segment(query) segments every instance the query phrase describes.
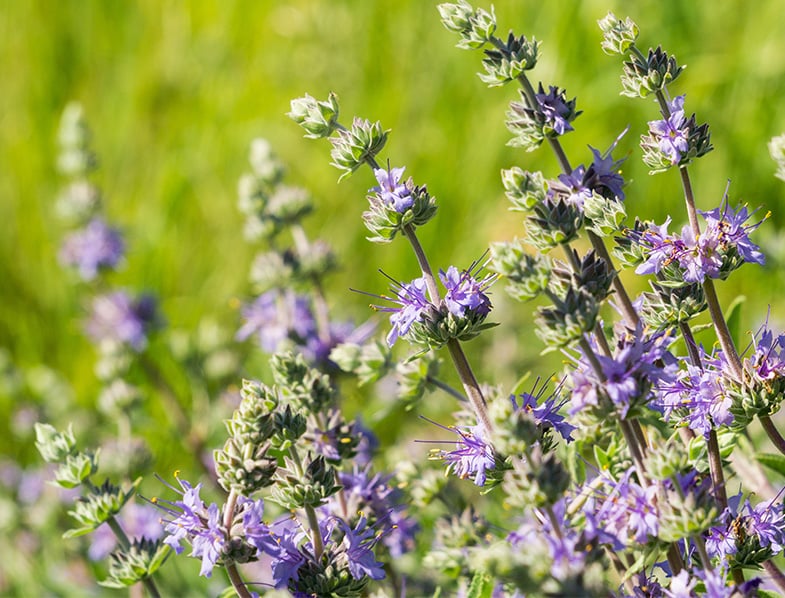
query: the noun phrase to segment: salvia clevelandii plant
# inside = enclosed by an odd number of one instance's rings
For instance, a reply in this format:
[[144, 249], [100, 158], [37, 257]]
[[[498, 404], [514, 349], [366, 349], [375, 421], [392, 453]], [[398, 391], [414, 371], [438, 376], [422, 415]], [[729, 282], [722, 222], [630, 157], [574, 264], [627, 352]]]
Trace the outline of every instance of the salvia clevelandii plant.
[[[764, 324], [746, 340], [734, 334], [715, 288], [739, 269], [760, 266], [766, 259], [754, 236], [768, 216], [738, 201], [731, 184], [722, 197], [704, 198], [692, 185], [690, 167], [713, 149], [710, 129], [689, 106], [687, 70], [664, 47], [648, 48], [634, 21], [609, 14], [599, 22], [608, 68], [619, 69], [621, 95], [648, 100], [652, 110], [637, 150], [620, 159], [619, 145], [632, 143], [628, 126], [579, 156], [568, 156], [560, 138], [580, 131], [583, 105], [556, 82], [537, 79], [541, 43], [526, 34], [497, 35], [495, 11], [459, 2], [438, 5], [438, 13], [461, 49], [477, 51], [480, 82], [510, 89], [506, 116], [512, 165], [501, 173], [500, 187], [522, 220], [519, 238], [496, 242], [469, 263], [432, 264], [418, 234], [436, 218], [450, 218], [450, 205], [395, 156], [393, 135], [377, 120], [342, 115], [338, 96], [296, 98], [288, 115], [313, 140], [324, 140], [324, 156], [341, 174], [365, 179], [368, 195], [352, 203], [373, 244], [407, 243], [417, 270], [381, 273], [378, 288], [355, 290], [370, 297], [371, 309], [355, 322], [334, 320], [324, 282], [341, 262], [325, 241], [310, 239], [302, 222], [319, 207], [306, 190], [285, 184], [285, 167], [267, 140], [255, 139], [238, 191], [247, 240], [258, 246], [236, 336], [170, 333], [151, 296], [111, 286], [112, 272], [126, 260], [124, 235], [103, 216], [103, 198], [90, 178], [98, 164], [81, 108], [69, 105], [62, 120], [60, 167], [69, 182], [57, 206], [73, 230], [64, 240], [59, 259], [81, 282], [90, 314], [84, 329], [97, 348], [102, 410], [118, 423], [123, 466], [95, 448], [81, 448], [75, 432], [37, 423], [37, 446], [59, 487], [78, 490], [69, 513], [76, 523], [65, 539], [110, 532], [109, 550], [90, 549], [97, 559], [109, 557], [99, 583], [114, 588], [140, 584], [150, 596], [181, 595], [166, 571], [190, 556], [213, 594], [249, 596], [510, 596], [722, 597], [769, 596], [784, 591], [785, 501], [769, 475], [785, 473], [785, 441], [774, 420], [785, 392], [785, 334]], [[478, 378], [464, 346], [480, 335], [494, 335], [493, 294], [503, 289], [522, 305], [536, 298], [535, 332], [544, 350], [562, 352], [566, 369], [558, 376], [542, 373], [512, 388]], [[360, 416], [347, 416], [343, 400], [352, 386], [385, 385], [413, 419], [420, 412], [437, 440], [423, 439], [414, 461], [401, 458], [395, 471], [378, 471], [374, 461], [381, 447]], [[151, 457], [128, 436], [138, 406], [153, 396], [166, 399], [167, 426], [201, 462], [201, 471], [160, 476], [155, 495], [137, 494]], [[683, 190], [684, 210], [658, 222], [626, 214], [626, 196], [635, 192], [623, 176], [625, 159], [641, 159], [653, 176], [676, 177]], [[235, 376], [230, 413], [216, 445], [194, 416]], [[270, 356], [266, 379], [239, 378], [236, 354], [248, 338]], [[526, 170], [527, 151], [552, 151], [561, 170], [545, 173]], [[148, 352], [157, 342], [185, 374], [173, 382]], [[455, 409], [451, 421], [427, 420], [422, 399], [426, 395]], [[622, 269], [646, 278], [649, 290], [633, 297], [619, 275]], [[779, 178], [785, 179], [785, 135], [769, 143]], [[450, 363], [461, 386], [453, 388], [439, 375]], [[763, 427], [765, 440], [749, 432], [752, 424]]]

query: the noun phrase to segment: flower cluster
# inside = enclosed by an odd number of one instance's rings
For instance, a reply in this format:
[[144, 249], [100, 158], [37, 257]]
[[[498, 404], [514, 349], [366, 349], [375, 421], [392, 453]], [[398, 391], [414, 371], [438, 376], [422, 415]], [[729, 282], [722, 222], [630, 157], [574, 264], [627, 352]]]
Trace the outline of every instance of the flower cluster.
[[755, 230], [762, 222], [746, 225], [751, 215], [745, 206], [736, 211], [725, 204], [720, 208], [705, 212], [699, 211], [706, 224], [704, 231], [697, 235], [689, 224], [684, 226], [680, 235], [668, 234], [669, 218], [662, 226], [653, 226], [640, 233], [631, 233], [646, 250], [646, 260], [635, 270], [639, 274], [661, 274], [670, 284], [703, 282], [706, 278], [723, 279], [744, 262], [763, 264], [765, 259], [758, 246], [750, 240], [749, 233]]

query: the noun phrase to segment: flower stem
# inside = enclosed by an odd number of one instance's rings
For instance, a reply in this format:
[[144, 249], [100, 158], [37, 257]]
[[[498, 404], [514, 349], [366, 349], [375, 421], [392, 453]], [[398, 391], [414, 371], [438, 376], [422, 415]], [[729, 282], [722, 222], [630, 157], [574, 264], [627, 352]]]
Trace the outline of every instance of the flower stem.
[[465, 391], [468, 399], [486, 435], [487, 441], [492, 439], [493, 426], [488, 413], [485, 399], [478, 383], [470, 366], [460, 343], [457, 339], [452, 338], [447, 343], [447, 347]]
[[456, 389], [444, 382], [430, 375], [426, 375], [425, 379], [427, 383], [431, 384], [457, 399], [458, 401], [465, 402], [467, 401], [466, 396], [462, 394]]
[[785, 591], [785, 574], [770, 560], [768, 560], [763, 563], [763, 567], [771, 577], [773, 581], [781, 590]]
[[743, 382], [743, 371], [741, 361], [725, 319], [716, 292], [713, 281], [707, 277], [703, 284], [704, 292], [711, 317], [722, 350], [731, 368], [731, 372], [738, 382]]
[[[230, 581], [235, 591], [240, 598], [252, 598], [237, 568], [236, 563], [230, 561], [225, 566]], [[240, 495], [235, 490], [231, 490], [224, 506], [224, 512], [223, 527], [227, 530], [226, 534], [230, 534], [233, 523], [235, 508]]]
[[424, 278], [430, 299], [433, 305], [438, 307], [441, 301], [434, 275], [429, 262], [421, 245], [415, 231], [414, 226], [408, 224], [404, 226], [404, 233], [409, 241], [414, 252]]
[[720, 511], [726, 510], [728, 504], [725, 483], [716, 429], [712, 427], [707, 442], [707, 449], [714, 496], [718, 504]]
[[769, 438], [775, 446], [781, 453], [785, 454], [785, 439], [779, 432], [770, 417], [771, 416], [759, 416], [759, 419], [763, 427]]

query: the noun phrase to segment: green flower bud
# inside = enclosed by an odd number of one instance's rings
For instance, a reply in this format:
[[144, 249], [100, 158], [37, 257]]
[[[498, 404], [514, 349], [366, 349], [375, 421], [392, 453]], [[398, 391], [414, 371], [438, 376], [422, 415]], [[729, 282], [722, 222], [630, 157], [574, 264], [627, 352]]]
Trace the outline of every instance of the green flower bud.
[[609, 12], [606, 17], [598, 21], [599, 26], [603, 33], [603, 41], [601, 45], [604, 52], [610, 55], [617, 54], [625, 54], [634, 44], [638, 36], [639, 31], [637, 26], [628, 16], [623, 20], [618, 19], [612, 12]]
[[36, 447], [44, 460], [49, 463], [60, 463], [75, 452], [76, 448], [76, 443], [71, 424], [64, 433], [58, 432], [52, 425], [40, 423], [35, 423], [36, 443]]
[[292, 250], [286, 250], [282, 252], [272, 251], [258, 253], [252, 264], [249, 277], [255, 292], [261, 294], [273, 289], [288, 287], [298, 277], [300, 266], [298, 257]]
[[76, 520], [80, 526], [66, 532], [63, 537], [68, 538], [76, 537], [87, 534], [119, 513], [122, 508], [135, 493], [141, 477], [134, 482], [129, 490], [125, 491], [107, 481], [99, 487], [94, 489], [87, 495], [76, 499], [74, 510], [68, 512]]
[[316, 240], [304, 248], [300, 249], [298, 254], [299, 276], [306, 281], [312, 281], [315, 279], [319, 279], [336, 270], [338, 265], [336, 257], [328, 243], [321, 240]]
[[332, 165], [340, 170], [344, 171], [339, 180], [351, 174], [367, 161], [373, 160], [385, 145], [389, 131], [383, 131], [380, 122], [372, 123], [368, 120], [354, 118], [351, 129], [341, 129], [329, 139], [333, 147], [331, 151]]
[[502, 182], [505, 190], [505, 195], [513, 205], [512, 209], [522, 211], [530, 211], [538, 204], [542, 202], [546, 199], [547, 191], [547, 185], [541, 172], [532, 172], [524, 171], [518, 167], [513, 168], [501, 171]]
[[284, 174], [285, 168], [283, 164], [274, 152], [269, 141], [261, 138], [257, 138], [252, 141], [250, 146], [249, 159], [250, 164], [256, 176], [265, 184], [269, 186], [274, 186], [280, 181]]
[[603, 301], [610, 294], [612, 282], [616, 274], [605, 260], [597, 256], [593, 249], [581, 258], [576, 251], [572, 250], [575, 260], [579, 265], [579, 269], [576, 273], [571, 266], [560, 262], [558, 266], [553, 269], [550, 288], [557, 296], [564, 297], [568, 288], [580, 289], [588, 293], [599, 303]]
[[217, 450], [213, 454], [218, 482], [225, 491], [229, 492], [233, 490], [245, 496], [249, 496], [260, 489], [272, 485], [274, 481], [274, 476], [278, 468], [276, 456], [269, 453], [272, 441], [268, 440], [260, 444], [241, 440], [231, 436], [225, 443], [223, 449]]
[[290, 510], [306, 507], [317, 507], [325, 503], [328, 498], [339, 491], [341, 487], [336, 484], [335, 469], [329, 465], [321, 454], [309, 462], [301, 477], [298, 473], [299, 469], [289, 457], [285, 459], [286, 467], [280, 470], [273, 486], [271, 500]]
[[440, 363], [433, 352], [428, 352], [417, 359], [400, 363], [396, 366], [397, 380], [397, 396], [405, 406], [406, 410], [412, 409], [430, 388], [429, 380], [437, 377]]
[[548, 250], [558, 245], [571, 242], [576, 239], [583, 224], [584, 217], [582, 212], [575, 204], [567, 202], [560, 198], [556, 200], [548, 199], [536, 205], [532, 214], [526, 219], [528, 236], [526, 240], [535, 247], [543, 251]]
[[281, 397], [292, 404], [296, 409], [300, 409], [310, 414], [320, 413], [328, 406], [334, 403], [336, 391], [332, 385], [328, 376], [315, 369], [308, 366], [302, 355], [289, 352], [274, 355], [270, 362], [276, 383], [280, 388]]
[[274, 414], [275, 432], [271, 440], [273, 449], [280, 454], [288, 452], [290, 448], [299, 438], [305, 434], [307, 427], [306, 418], [301, 414], [293, 411], [290, 405], [287, 405], [283, 411], [278, 411]]
[[307, 94], [303, 97], [292, 100], [290, 104], [292, 110], [286, 114], [306, 131], [305, 137], [315, 139], [328, 137], [334, 132], [338, 125], [337, 121], [339, 113], [339, 108], [337, 96], [331, 92], [326, 101], [319, 101]]
[[97, 168], [98, 164], [96, 156], [90, 149], [91, 134], [85, 118], [82, 106], [76, 103], [71, 103], [66, 106], [61, 119], [59, 134], [59, 140], [61, 147], [61, 152], [58, 159], [58, 168], [65, 175], [75, 177], [84, 177]]
[[530, 254], [526, 252], [519, 239], [509, 242], [500, 242], [491, 244], [490, 250], [491, 254], [490, 270], [507, 279], [506, 292], [515, 299], [522, 301], [532, 299], [548, 288], [552, 267], [550, 259], [542, 253]]
[[390, 349], [387, 344], [376, 340], [362, 346], [352, 343], [344, 343], [337, 346], [331, 351], [330, 360], [336, 363], [343, 371], [355, 374], [360, 385], [364, 385], [379, 379], [388, 373], [393, 365]]
[[101, 205], [101, 193], [97, 186], [85, 180], [81, 179], [72, 182], [60, 193], [55, 205], [55, 209], [58, 216], [69, 222], [80, 223], [86, 222], [99, 212]]
[[443, 24], [449, 30], [459, 33], [462, 38], [456, 46], [463, 49], [476, 49], [481, 47], [490, 40], [496, 29], [495, 16], [492, 9], [490, 13], [482, 9], [475, 9], [464, 0], [459, 0], [458, 4], [446, 3], [437, 6]]
[[119, 549], [111, 553], [109, 569], [107, 578], [99, 582], [101, 586], [120, 589], [131, 586], [150, 577], [160, 568], [171, 553], [171, 548], [160, 540], [150, 540], [146, 538], [133, 541], [129, 549]]
[[549, 347], [554, 348], [564, 347], [581, 338], [583, 334], [591, 331], [595, 325], [599, 309], [597, 302], [589, 292], [582, 290], [576, 290], [570, 287], [564, 299], [558, 301], [551, 307], [540, 307], [536, 316], [537, 328], [535, 332]]
[[698, 284], [686, 284], [680, 287], [674, 287], [651, 282], [653, 293], [646, 292], [642, 294], [643, 301], [640, 310], [640, 315], [646, 325], [656, 330], [673, 327], [681, 323], [687, 322], [706, 309], [707, 307], [702, 285]]
[[626, 210], [623, 202], [607, 198], [595, 192], [584, 200], [584, 215], [586, 219], [586, 228], [590, 230], [601, 237], [608, 237], [619, 231], [619, 228], [626, 218]]
[[88, 478], [97, 471], [98, 463], [97, 458], [97, 454], [91, 451], [86, 451], [66, 456], [65, 460], [55, 472], [55, 480], [61, 487], [68, 488], [73, 488], [79, 486]]
[[678, 65], [675, 58], [664, 52], [660, 46], [655, 50], [649, 50], [648, 57], [644, 60], [637, 56], [633, 56], [624, 63], [624, 69], [621, 78], [623, 88], [621, 95], [636, 98], [644, 98], [654, 92], [660, 91], [677, 78], [682, 71], [684, 67]]
[[524, 36], [516, 38], [511, 31], [504, 47], [492, 50], [485, 50], [486, 57], [482, 60], [486, 73], [479, 73], [480, 79], [491, 87], [499, 86], [516, 79], [525, 71], [534, 68], [538, 59], [539, 42], [534, 39], [530, 41]]

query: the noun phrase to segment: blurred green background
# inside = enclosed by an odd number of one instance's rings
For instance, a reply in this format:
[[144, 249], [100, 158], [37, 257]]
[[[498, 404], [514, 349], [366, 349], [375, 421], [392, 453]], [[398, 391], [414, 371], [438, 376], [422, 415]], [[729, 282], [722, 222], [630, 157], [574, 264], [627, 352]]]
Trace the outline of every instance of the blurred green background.
[[[532, 154], [506, 147], [505, 110], [518, 93], [513, 87], [488, 89], [477, 79], [481, 54], [455, 49], [456, 38], [440, 25], [435, 2], [419, 0], [307, 0], [287, 2], [189, 2], [154, 0], [121, 2], [41, 1], [0, 3], [0, 346], [22, 371], [44, 363], [70, 383], [76, 403], [88, 409], [95, 402], [94, 351], [82, 334], [82, 292], [55, 258], [64, 229], [52, 210], [63, 181], [55, 171], [57, 126], [64, 106], [74, 99], [84, 104], [101, 165], [96, 179], [104, 191], [108, 218], [127, 232], [130, 249], [125, 268], [111, 279], [119, 286], [155, 291], [171, 327], [193, 329], [208, 316], [233, 330], [238, 326], [237, 299], [246, 298], [248, 269], [256, 249], [242, 240], [242, 218], [236, 208], [236, 180], [247, 168], [247, 147], [253, 137], [266, 137], [290, 168], [287, 182], [307, 187], [316, 197], [318, 214], [307, 222], [310, 233], [331, 242], [343, 266], [327, 291], [334, 313], [361, 321], [368, 315], [367, 299], [348, 291], [349, 287], [384, 293], [386, 285], [377, 268], [406, 281], [416, 276], [415, 263], [405, 243], [382, 246], [368, 244], [360, 219], [372, 178], [367, 170], [337, 184], [338, 172], [329, 165], [329, 144], [302, 139], [301, 130], [284, 116], [291, 99], [307, 92], [321, 99], [331, 90], [340, 96], [345, 123], [355, 114], [379, 121], [393, 132], [381, 159], [402, 166], [438, 198], [441, 213], [420, 235], [435, 266], [468, 265], [492, 242], [522, 234], [520, 215], [508, 212], [499, 177], [500, 169], [516, 165], [554, 177], [558, 166], [546, 147]], [[758, 327], [770, 303], [774, 323], [785, 321], [779, 299], [784, 289], [785, 242], [778, 231], [785, 225], [785, 187], [776, 178], [765, 144], [785, 128], [785, 32], [780, 1], [718, 3], [648, 0], [636, 2], [508, 0], [495, 2], [500, 35], [510, 28], [543, 41], [543, 58], [531, 78], [566, 88], [584, 112], [563, 142], [574, 166], [589, 159], [587, 144], [604, 150], [627, 125], [632, 126], [616, 153], [627, 154], [628, 213], [661, 221], [670, 213], [678, 224], [684, 220], [679, 180], [673, 173], [648, 177], [636, 141], [655, 114], [655, 104], [619, 96], [619, 59], [602, 54], [596, 21], [610, 10], [631, 16], [641, 27], [641, 46], [661, 44], [688, 67], [672, 91], [687, 94], [687, 107], [710, 125], [715, 150], [692, 169], [699, 208], [716, 207], [730, 179], [732, 203], [743, 201], [774, 215], [756, 234], [770, 260], [766, 269], [747, 267], [719, 288], [726, 305], [738, 293], [749, 297], [742, 316], [745, 329]], [[532, 367], [538, 375], [549, 376], [561, 361], [558, 355], [538, 366], [542, 344], [532, 336], [529, 305], [512, 304], [498, 285], [494, 294], [500, 328], [468, 347], [484, 378], [509, 386]], [[0, 396], [0, 453], [25, 461], [35, 459], [28, 436], [11, 426], [19, 406]], [[45, 397], [53, 406], [59, 399], [54, 389]], [[633, 289], [644, 288], [625, 273]]]

